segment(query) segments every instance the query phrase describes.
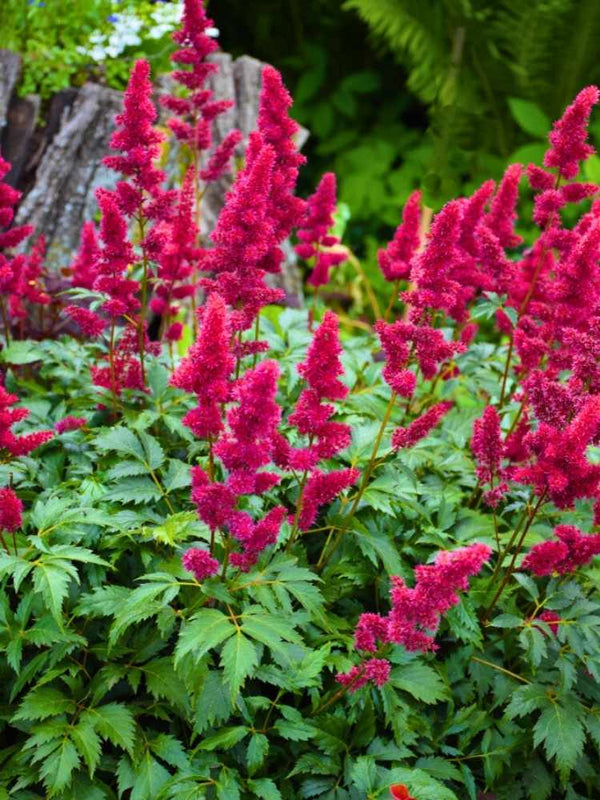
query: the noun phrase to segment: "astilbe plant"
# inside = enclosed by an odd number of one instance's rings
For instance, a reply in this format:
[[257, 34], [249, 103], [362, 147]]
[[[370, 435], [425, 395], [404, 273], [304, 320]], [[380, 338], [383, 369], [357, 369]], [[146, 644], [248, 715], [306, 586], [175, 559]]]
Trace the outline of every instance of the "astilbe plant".
[[[597, 795], [600, 607], [597, 596], [600, 467], [595, 454], [600, 438], [600, 209], [596, 185], [577, 180], [581, 163], [592, 154], [586, 128], [599, 91], [588, 86], [554, 127], [544, 165], [509, 165], [497, 186], [492, 180], [431, 215], [418, 191], [410, 195], [393, 238], [377, 255], [389, 294], [382, 318], [354, 323], [315, 302], [308, 310], [283, 309], [267, 277], [281, 271], [285, 240], [295, 233], [298, 253], [315, 267], [308, 280], [319, 286], [347, 253], [334, 235], [335, 176], [326, 174], [307, 203], [295, 194], [301, 162], [289, 95], [276, 68], [265, 66], [257, 125], [210, 238], [200, 243], [197, 218], [204, 185], [226, 170], [240, 135], [212, 148], [211, 123], [228, 108], [207, 89], [216, 44], [202, 3], [186, 0], [174, 58], [179, 92], [164, 101], [174, 116], [168, 127], [190, 153], [180, 186], [166, 190], [147, 61], [134, 66], [107, 164], [121, 176], [114, 190], [99, 190], [100, 225], [86, 224], [71, 269], [66, 333], [60, 340], [24, 341], [3, 350], [0, 395], [0, 625], [3, 716], [0, 792], [19, 800], [239, 798], [351, 800], [387, 795], [408, 800], [496, 797], [579, 800]], [[41, 242], [15, 255], [32, 231], [12, 226], [17, 193], [0, 183], [0, 291], [6, 316], [5, 345], [20, 314], [46, 304]], [[533, 195], [533, 230], [518, 214], [525, 175]], [[149, 311], [160, 317], [157, 342], [149, 340]], [[200, 269], [205, 296], [191, 323]], [[569, 205], [575, 224], [566, 228], [562, 211]]]

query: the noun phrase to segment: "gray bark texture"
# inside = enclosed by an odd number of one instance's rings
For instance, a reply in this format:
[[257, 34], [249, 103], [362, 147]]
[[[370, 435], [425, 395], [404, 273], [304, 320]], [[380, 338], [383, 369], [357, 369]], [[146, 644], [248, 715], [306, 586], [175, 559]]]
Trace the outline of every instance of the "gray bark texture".
[[6, 123], [9, 106], [14, 89], [20, 75], [21, 65], [21, 61], [20, 56], [10, 50], [0, 49], [0, 130], [4, 127]]
[[37, 234], [44, 233], [47, 242], [48, 266], [67, 266], [78, 245], [82, 223], [93, 216], [96, 210], [95, 191], [99, 186], [113, 186], [114, 175], [102, 165], [102, 158], [108, 153], [108, 143], [114, 127], [114, 116], [121, 109], [122, 93], [93, 84], [86, 84], [79, 91], [73, 105], [64, 109], [58, 131], [45, 150], [36, 172], [34, 184], [21, 203], [17, 216], [17, 224], [32, 224]]

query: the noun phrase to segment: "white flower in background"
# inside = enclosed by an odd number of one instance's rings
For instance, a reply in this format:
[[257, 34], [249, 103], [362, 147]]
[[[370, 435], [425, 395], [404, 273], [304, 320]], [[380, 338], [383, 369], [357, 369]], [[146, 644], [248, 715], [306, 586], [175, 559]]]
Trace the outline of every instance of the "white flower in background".
[[182, 16], [183, 10], [183, 2], [178, 3], [160, 4], [152, 11], [150, 16], [154, 24], [148, 31], [148, 37], [152, 39], [159, 39], [172, 31], [178, 26]]
[[[114, 12], [108, 17], [108, 21], [112, 26], [112, 30], [107, 34], [100, 31], [93, 32], [89, 38], [89, 46], [81, 46], [76, 49], [97, 63], [113, 58], [117, 58], [127, 47], [140, 45], [144, 38], [159, 39], [169, 34], [178, 27], [183, 11], [183, 2], [176, 3], [157, 4], [150, 14], [150, 27], [146, 28], [146, 22], [132, 11], [121, 11], [118, 5], [113, 5]], [[219, 31], [215, 28], [207, 29], [207, 35], [217, 36]]]

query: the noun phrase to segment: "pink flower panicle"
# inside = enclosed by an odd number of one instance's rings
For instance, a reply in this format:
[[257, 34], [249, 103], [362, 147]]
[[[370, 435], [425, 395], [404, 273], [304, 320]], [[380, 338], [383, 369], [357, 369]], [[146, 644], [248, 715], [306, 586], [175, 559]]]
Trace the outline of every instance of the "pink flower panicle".
[[[153, 312], [165, 318], [166, 322], [165, 328], [169, 330], [170, 320], [179, 313], [178, 301], [194, 295], [196, 288], [193, 278], [201, 251], [196, 247], [197, 229], [193, 213], [193, 173], [188, 171], [178, 196], [178, 203], [171, 220], [161, 224], [160, 232], [165, 236], [165, 243], [157, 257], [158, 265], [154, 288], [155, 294], [150, 303], [150, 307]], [[178, 338], [172, 330], [167, 338], [173, 342]]]
[[[460, 602], [458, 592], [468, 590], [468, 578], [478, 574], [491, 555], [492, 549], [480, 542], [454, 551], [440, 551], [431, 565], [418, 565], [415, 569], [416, 582], [414, 588], [409, 588], [403, 579], [397, 576], [391, 576], [391, 594], [392, 608], [386, 617], [368, 612], [360, 615], [355, 631], [355, 648], [364, 653], [377, 653], [381, 647], [391, 643], [403, 645], [408, 651], [431, 651], [437, 648], [431, 632], [437, 631], [442, 615]], [[354, 692], [371, 680], [379, 687], [389, 680], [389, 662], [384, 659], [372, 659], [363, 664], [355, 666], [348, 672], [337, 675], [337, 681]]]
[[460, 342], [447, 342], [441, 330], [435, 329], [427, 325], [417, 325], [400, 321], [393, 323], [386, 323], [380, 320], [374, 326], [380, 340], [386, 361], [383, 373], [384, 378], [393, 391], [403, 397], [410, 397], [416, 388], [416, 375], [408, 368], [412, 349], [424, 378], [429, 380], [435, 377], [441, 365], [463, 350], [465, 346]]
[[311, 344], [308, 349], [306, 360], [298, 366], [298, 372], [306, 381], [310, 389], [316, 392], [320, 399], [343, 400], [347, 395], [349, 390], [338, 378], [344, 371], [340, 359], [343, 350], [339, 340], [339, 326], [338, 319], [335, 313], [331, 311], [326, 311], [321, 324], [316, 331]]
[[405, 204], [402, 216], [402, 223], [397, 227], [393, 239], [386, 247], [379, 250], [377, 255], [379, 266], [386, 280], [392, 282], [409, 279], [413, 261], [419, 247], [420, 241], [421, 210], [420, 206], [422, 195], [421, 191], [417, 190], [410, 195]]
[[331, 268], [344, 262], [348, 256], [343, 250], [336, 251], [330, 249], [339, 243], [339, 238], [329, 233], [334, 224], [334, 215], [336, 208], [336, 179], [334, 173], [325, 173], [321, 179], [314, 194], [308, 198], [305, 214], [297, 234], [300, 244], [296, 246], [295, 250], [298, 255], [305, 260], [314, 259], [313, 268], [306, 282], [315, 287], [327, 284], [329, 280], [329, 272]]
[[395, 449], [408, 448], [412, 447], [419, 441], [427, 436], [439, 423], [442, 418], [452, 408], [453, 402], [445, 401], [434, 405], [423, 414], [412, 422], [406, 427], [399, 427], [392, 433], [392, 447]]
[[5, 530], [11, 533], [22, 527], [22, 520], [23, 504], [12, 488], [8, 487], [0, 488], [0, 529]]
[[232, 130], [226, 136], [222, 142], [215, 149], [211, 155], [206, 167], [200, 173], [200, 178], [207, 183], [216, 181], [230, 169], [231, 162], [236, 148], [242, 140], [242, 134], [237, 130]]
[[525, 436], [524, 443], [531, 454], [532, 461], [512, 469], [511, 478], [517, 482], [532, 485], [538, 495], [546, 494], [558, 509], [572, 508], [576, 499], [585, 497], [596, 498], [600, 487], [600, 465], [590, 464], [586, 456], [586, 448], [597, 437], [600, 430], [600, 397], [590, 397], [580, 409], [574, 419], [560, 430], [544, 422], [540, 423], [539, 427]]
[[370, 659], [360, 666], [354, 666], [348, 673], [341, 673], [336, 676], [336, 681], [348, 688], [349, 692], [354, 693], [364, 686], [370, 681], [380, 688], [387, 683], [389, 679], [391, 668], [390, 662], [385, 659]]
[[441, 616], [459, 602], [458, 592], [468, 589], [468, 578], [478, 574], [491, 555], [491, 549], [486, 545], [478, 543], [452, 552], [442, 551], [437, 555], [434, 564], [416, 566], [415, 573], [417, 580], [414, 588], [408, 588], [402, 578], [396, 576], [392, 577], [392, 609], [389, 616], [388, 638], [390, 642], [401, 644], [409, 651], [419, 650], [423, 651], [436, 650], [434, 639], [428, 632], [437, 630]]
[[314, 469], [307, 480], [304, 491], [301, 511], [299, 517], [298, 526], [301, 531], [307, 531], [315, 520], [319, 510], [322, 506], [329, 503], [334, 499], [345, 489], [356, 483], [360, 475], [359, 471], [354, 468], [347, 468], [326, 473], [318, 469]]
[[102, 246], [98, 263], [98, 274], [93, 286], [94, 290], [105, 293], [109, 299], [102, 304], [103, 311], [113, 319], [125, 314], [133, 315], [139, 310], [140, 304], [138, 299], [139, 285], [137, 281], [123, 277], [126, 270], [135, 260], [133, 249], [127, 238], [128, 230], [127, 222], [119, 209], [116, 196], [107, 190], [99, 189], [96, 194], [102, 215], [100, 231]]
[[[280, 73], [269, 64], [262, 70], [262, 89], [260, 97], [257, 123], [259, 138], [263, 145], [272, 147], [275, 155], [268, 205], [268, 216], [273, 225], [274, 241], [260, 264], [261, 268], [269, 273], [279, 273], [284, 256], [281, 245], [290, 234], [293, 228], [300, 225], [305, 212], [306, 202], [294, 195], [300, 167], [306, 160], [298, 151], [295, 141], [300, 126], [288, 115], [293, 101], [284, 84]], [[253, 147], [252, 142], [248, 149], [247, 158], [253, 160]]]
[[106, 321], [92, 311], [88, 309], [73, 305], [69, 305], [64, 310], [66, 315], [72, 319], [85, 335], [94, 338], [100, 336], [106, 327]]
[[200, 548], [191, 548], [184, 553], [182, 560], [182, 564], [187, 571], [193, 574], [196, 580], [200, 582], [218, 573], [219, 569], [219, 561], [211, 556], [208, 551]]
[[[225, 483], [213, 482], [199, 465], [192, 469], [192, 499], [196, 506], [199, 518], [213, 530], [226, 529], [242, 545], [242, 553], [231, 553], [230, 564], [246, 572], [255, 563], [261, 551], [276, 542], [286, 512], [283, 507], [275, 507], [256, 523], [248, 513], [237, 509], [238, 498], [247, 494], [264, 494], [280, 480], [276, 474], [259, 470], [272, 460], [277, 429], [281, 416], [281, 411], [275, 400], [279, 370], [276, 362], [267, 360], [250, 370], [236, 383], [231, 398], [235, 403], [227, 412], [227, 428], [222, 431], [214, 446], [214, 455], [219, 458], [229, 474]], [[223, 303], [217, 296], [208, 302]], [[189, 385], [184, 373], [185, 385]]]
[[153, 127], [157, 114], [152, 99], [153, 88], [150, 79], [150, 64], [143, 59], [135, 62], [124, 97], [122, 112], [116, 116], [117, 129], [111, 139], [110, 145], [113, 150], [121, 151], [122, 155], [108, 156], [102, 161], [105, 165], [129, 178], [129, 183], [118, 183], [116, 191], [120, 210], [129, 217], [141, 212], [147, 219], [168, 217], [168, 207], [164, 207], [161, 186], [165, 178], [164, 172], [153, 165], [160, 153], [160, 145], [164, 138], [163, 134]]
[[14, 290], [9, 299], [10, 316], [16, 319], [24, 319], [28, 316], [24, 303], [43, 305], [50, 305], [51, 299], [45, 290], [43, 283], [43, 267], [46, 245], [44, 235], [37, 239], [28, 255], [24, 257], [18, 270], [18, 275], [14, 285]]
[[54, 427], [56, 432], [60, 434], [67, 432], [76, 430], [86, 425], [88, 421], [83, 417], [67, 416], [57, 422]]
[[570, 180], [577, 175], [581, 163], [595, 152], [593, 147], [587, 143], [588, 127], [591, 110], [600, 98], [600, 90], [595, 86], [588, 86], [579, 92], [574, 101], [566, 110], [561, 118], [554, 124], [553, 129], [549, 136], [551, 147], [546, 153], [544, 159], [544, 166], [551, 168], [556, 168], [560, 176]]
[[25, 408], [11, 408], [18, 400], [17, 396], [7, 392], [4, 386], [0, 384], [0, 451], [5, 450], [10, 456], [17, 457], [26, 455], [54, 437], [53, 431], [47, 430], [18, 435], [13, 433], [11, 429], [13, 425], [29, 417], [29, 411]]
[[[173, 39], [179, 47], [170, 59], [181, 68], [173, 71], [172, 76], [185, 90], [185, 96], [167, 95], [161, 97], [161, 103], [175, 115], [167, 122], [178, 140], [184, 143], [198, 155], [211, 149], [213, 138], [213, 123], [234, 104], [228, 100], [215, 100], [214, 93], [206, 84], [210, 75], [218, 71], [218, 65], [207, 58], [218, 49], [218, 42], [207, 32], [214, 27], [213, 22], [206, 14], [202, 0], [184, 0], [184, 8], [181, 26], [173, 35]], [[200, 177], [206, 182], [217, 180], [226, 170], [234, 150], [241, 139], [239, 131], [232, 131], [213, 152], [206, 166], [200, 173]]]
[[338, 379], [343, 373], [340, 356], [343, 351], [339, 341], [338, 318], [333, 312], [327, 311], [320, 326], [316, 330], [305, 361], [298, 366], [298, 371], [308, 385], [301, 393], [295, 408], [288, 418], [288, 423], [295, 426], [300, 434], [309, 440], [308, 447], [292, 448], [282, 435], [276, 436], [274, 459], [279, 466], [285, 469], [290, 468], [303, 472], [314, 468], [321, 459], [330, 458], [348, 446], [351, 440], [351, 429], [349, 425], [331, 420], [336, 408], [323, 400], [342, 400], [348, 395], [348, 388]]
[[259, 149], [256, 155], [247, 161], [246, 167], [238, 174], [211, 236], [217, 246], [206, 254], [203, 269], [216, 272], [216, 279], [204, 279], [201, 283], [208, 292], [218, 292], [231, 308], [231, 322], [234, 330], [245, 330], [251, 328], [262, 307], [280, 300], [283, 296], [283, 291], [268, 287], [264, 281], [265, 271], [260, 267], [276, 243], [273, 219], [270, 214], [270, 195], [274, 171], [275, 151], [271, 146], [262, 146], [256, 134], [253, 140]]
[[363, 613], [359, 618], [355, 631], [355, 649], [373, 653], [377, 652], [378, 646], [377, 641], [387, 642], [388, 626], [388, 619], [377, 614], [373, 613]]
[[579, 567], [589, 563], [593, 557], [600, 554], [600, 534], [592, 535], [587, 535], [573, 525], [559, 525], [554, 530], [555, 539], [545, 541], [534, 546], [523, 560], [522, 567], [530, 571], [535, 575], [540, 577], [557, 573], [562, 575], [573, 572]]
[[490, 211], [484, 216], [484, 224], [497, 238], [502, 248], [516, 248], [522, 243], [522, 237], [515, 234], [514, 225], [517, 216], [516, 209], [519, 194], [519, 185], [523, 168], [521, 164], [515, 163], [507, 168], [491, 203]]
[[222, 433], [214, 449], [215, 454], [219, 457], [230, 473], [229, 482], [235, 484], [243, 481], [245, 485], [244, 490], [237, 493], [253, 493], [257, 490], [258, 469], [272, 461], [273, 440], [281, 419], [281, 410], [276, 401], [277, 383], [279, 376], [279, 368], [276, 361], [266, 360], [246, 372], [235, 387], [234, 399], [238, 402], [230, 407], [227, 413], [227, 424], [228, 430]]
[[79, 287], [88, 289], [92, 289], [98, 273], [97, 267], [100, 251], [95, 225], [93, 221], [84, 222], [81, 232], [80, 243], [77, 255], [71, 266], [71, 282], [74, 287]]
[[[31, 225], [9, 228], [14, 218], [15, 209], [21, 197], [21, 193], [2, 180], [11, 169], [11, 164], [0, 156], [0, 251], [13, 249], [23, 242], [34, 231]], [[0, 252], [0, 268], [4, 268], [6, 258]]]
[[502, 477], [501, 461], [503, 454], [503, 449], [500, 426], [500, 419], [496, 408], [488, 405], [480, 419], [475, 419], [471, 447], [477, 463], [476, 473], [480, 484], [493, 484], [494, 480]]
[[452, 276], [453, 269], [462, 262], [463, 257], [459, 243], [462, 231], [462, 223], [465, 205], [463, 200], [455, 200], [446, 204], [434, 218], [424, 251], [415, 259], [411, 272], [411, 282], [415, 285], [415, 289], [409, 292], [406, 298], [411, 305], [410, 320], [417, 323], [427, 308], [450, 312], [456, 305], [461, 286]]
[[249, 515], [241, 514], [233, 519], [229, 526], [233, 535], [241, 544], [243, 548], [243, 553], [232, 553], [230, 557], [230, 563], [238, 568], [243, 572], [247, 572], [256, 562], [260, 553], [268, 547], [276, 543], [279, 535], [280, 529], [286, 515], [286, 510], [281, 506], [277, 506], [267, 513], [262, 519], [255, 523], [250, 519]]

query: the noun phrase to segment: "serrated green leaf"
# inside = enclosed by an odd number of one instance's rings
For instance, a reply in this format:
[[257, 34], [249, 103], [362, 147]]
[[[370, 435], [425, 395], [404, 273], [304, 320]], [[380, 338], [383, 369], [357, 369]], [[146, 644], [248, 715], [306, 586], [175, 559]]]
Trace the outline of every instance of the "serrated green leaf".
[[74, 744], [67, 738], [63, 738], [58, 746], [49, 757], [45, 759], [40, 769], [40, 776], [51, 797], [55, 795], [68, 786], [71, 781], [73, 770], [77, 768], [80, 762], [80, 757]]
[[161, 733], [149, 742], [149, 746], [153, 753], [171, 766], [184, 770], [189, 769], [189, 759], [181, 742], [172, 735]]
[[105, 499], [120, 503], [132, 503], [137, 505], [143, 503], [159, 500], [162, 496], [162, 494], [150, 477], [138, 476], [121, 480], [116, 488], [112, 489], [104, 495]]
[[251, 776], [261, 767], [264, 762], [269, 751], [269, 739], [263, 734], [256, 733], [252, 735], [248, 746], [246, 759], [247, 763], [248, 772]]
[[247, 781], [248, 788], [252, 791], [254, 795], [265, 800], [281, 800], [282, 796], [273, 780], [266, 778], [259, 778], [257, 779], [251, 779]]
[[157, 439], [145, 431], [138, 431], [138, 435], [144, 451], [144, 461], [152, 471], [159, 468], [164, 461], [165, 457], [163, 449]]
[[390, 684], [396, 688], [404, 690], [420, 701], [427, 703], [434, 703], [447, 697], [448, 691], [441, 678], [434, 668], [419, 661], [414, 661], [405, 665], [394, 668], [390, 675]]
[[582, 718], [583, 714], [582, 709], [578, 702], [572, 698], [568, 698], [564, 705], [556, 701], [550, 703], [542, 712], [534, 727], [534, 745], [538, 746], [543, 743], [547, 758], [555, 760], [563, 780], [566, 780], [582, 752], [585, 741], [585, 736]]
[[145, 455], [144, 450], [136, 434], [124, 426], [116, 426], [106, 432], [97, 436], [94, 440], [94, 446], [101, 450], [112, 451], [128, 454], [142, 461], [145, 459]]
[[162, 788], [170, 779], [170, 773], [155, 759], [151, 756], [149, 751], [146, 751], [140, 762], [134, 766], [135, 779], [129, 800], [158, 800]]
[[89, 709], [83, 712], [81, 719], [89, 722], [102, 737], [131, 754], [133, 749], [135, 733], [135, 722], [131, 710], [124, 704], [114, 702]]
[[13, 719], [18, 720], [39, 720], [64, 713], [73, 713], [76, 707], [74, 701], [70, 699], [57, 689], [50, 687], [42, 687], [33, 690], [27, 694], [21, 703]]
[[218, 749], [229, 749], [242, 740], [249, 732], [247, 727], [243, 726], [235, 726], [222, 729], [217, 733], [211, 736], [204, 738], [200, 744], [198, 749], [212, 751]]
[[229, 684], [231, 696], [235, 697], [244, 684], [247, 677], [252, 674], [258, 663], [258, 654], [253, 643], [237, 629], [235, 635], [228, 639], [221, 652], [221, 662], [224, 672], [225, 681]]
[[101, 753], [101, 741], [94, 727], [90, 718], [86, 717], [78, 722], [78, 724], [72, 727], [70, 735], [78, 751], [83, 758], [89, 770], [90, 777], [93, 777], [96, 768], [99, 762]]
[[231, 619], [216, 609], [202, 609], [189, 621], [182, 625], [175, 653], [175, 663], [179, 662], [185, 655], [192, 653], [197, 660], [236, 633], [236, 629]]

